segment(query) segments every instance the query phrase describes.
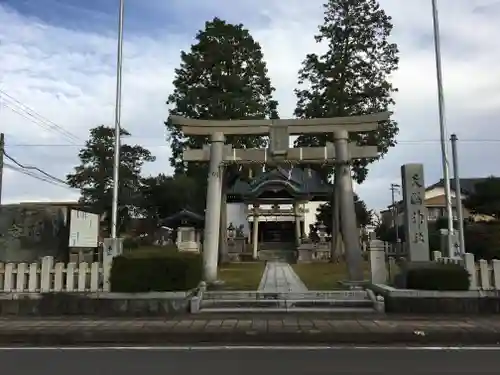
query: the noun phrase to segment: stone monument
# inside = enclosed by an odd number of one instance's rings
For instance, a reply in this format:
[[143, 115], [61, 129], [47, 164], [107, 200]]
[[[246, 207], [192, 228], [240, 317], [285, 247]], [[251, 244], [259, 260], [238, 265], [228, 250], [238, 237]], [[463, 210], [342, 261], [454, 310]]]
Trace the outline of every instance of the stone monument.
[[427, 209], [425, 206], [425, 195], [424, 170], [422, 164], [406, 164], [401, 167], [403, 199], [404, 205], [404, 224], [406, 239], [408, 261], [429, 261], [430, 257], [428, 237], [427, 214]]
[[383, 241], [376, 239], [374, 235], [370, 240], [369, 245], [370, 262], [371, 274], [371, 282], [374, 284], [386, 284], [388, 280], [388, 275], [386, 263], [386, 253], [384, 243]]
[[[451, 258], [460, 259], [462, 258], [460, 246], [459, 232], [456, 230], [449, 234], [448, 228], [441, 228], [440, 231], [440, 250], [443, 255]], [[449, 247], [449, 241], [448, 237], [451, 237], [452, 249], [453, 249], [452, 254], [449, 254], [448, 245]]]

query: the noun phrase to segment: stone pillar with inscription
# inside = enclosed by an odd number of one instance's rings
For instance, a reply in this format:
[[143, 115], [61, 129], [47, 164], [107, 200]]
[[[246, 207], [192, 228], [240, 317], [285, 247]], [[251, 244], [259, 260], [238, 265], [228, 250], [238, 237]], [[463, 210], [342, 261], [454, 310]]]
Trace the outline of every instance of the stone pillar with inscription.
[[[461, 259], [461, 254], [459, 234], [458, 231], [454, 231], [450, 236], [448, 229], [442, 228], [444, 229], [440, 229], [440, 250], [443, 256], [457, 259]], [[451, 237], [452, 247], [452, 254], [449, 254], [448, 243], [448, 237]]]
[[404, 211], [404, 224], [407, 250], [409, 261], [430, 261], [430, 256], [428, 239], [427, 210], [425, 206], [425, 195], [424, 170], [422, 164], [406, 164], [401, 167]]

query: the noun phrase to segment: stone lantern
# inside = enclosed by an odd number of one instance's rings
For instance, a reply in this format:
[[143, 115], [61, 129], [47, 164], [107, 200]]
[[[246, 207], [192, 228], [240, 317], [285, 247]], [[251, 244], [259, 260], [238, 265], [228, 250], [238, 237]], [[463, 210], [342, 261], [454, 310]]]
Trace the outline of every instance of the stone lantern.
[[326, 227], [324, 223], [320, 223], [318, 226], [318, 235], [321, 243], [324, 243], [326, 240]]

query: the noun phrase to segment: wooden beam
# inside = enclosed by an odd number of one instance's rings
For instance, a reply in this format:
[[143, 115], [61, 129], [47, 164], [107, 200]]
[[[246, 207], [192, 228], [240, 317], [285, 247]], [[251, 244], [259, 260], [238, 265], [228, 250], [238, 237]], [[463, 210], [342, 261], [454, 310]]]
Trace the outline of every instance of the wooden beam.
[[[230, 145], [226, 145], [224, 149], [223, 160], [227, 163], [238, 163], [243, 164], [260, 163], [277, 164], [289, 161], [300, 163], [326, 163], [335, 161], [335, 147], [331, 144], [327, 147], [289, 148], [284, 159], [273, 159], [269, 149], [233, 149]], [[352, 159], [373, 158], [378, 157], [378, 151], [376, 146], [361, 146], [351, 143], [349, 146], [349, 154]], [[210, 149], [206, 147], [202, 149], [189, 149], [183, 152], [183, 157], [184, 161], [191, 162], [197, 161], [204, 162], [208, 162], [210, 158]]]
[[364, 132], [377, 130], [379, 122], [388, 120], [391, 114], [390, 112], [382, 112], [368, 115], [330, 118], [300, 119], [278, 119], [272, 120], [268, 119], [256, 120], [203, 120], [191, 119], [180, 116], [170, 116], [169, 121], [173, 124], [181, 127], [185, 135], [209, 135], [215, 132], [221, 132], [227, 135], [268, 135], [272, 126], [284, 127], [288, 127], [289, 134], [293, 135], [313, 133], [330, 133], [340, 130], [347, 130], [351, 132]]

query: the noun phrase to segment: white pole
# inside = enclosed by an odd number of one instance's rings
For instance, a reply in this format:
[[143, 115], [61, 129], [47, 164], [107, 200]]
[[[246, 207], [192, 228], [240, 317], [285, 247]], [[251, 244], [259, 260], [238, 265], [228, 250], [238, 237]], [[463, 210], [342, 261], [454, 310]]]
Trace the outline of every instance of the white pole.
[[461, 197], [461, 184], [460, 177], [458, 156], [457, 147], [457, 143], [458, 139], [456, 134], [452, 134], [451, 139], [452, 157], [454, 174], [456, 203], [458, 226], [459, 224], [459, 233], [460, 255], [463, 257], [465, 253], [464, 225], [463, 208], [463, 203]]
[[437, 0], [431, 0], [432, 6], [434, 33], [435, 54], [437, 77], [438, 95], [439, 117], [440, 133], [442, 164], [445, 194], [447, 214], [448, 224], [448, 256], [453, 257], [453, 244], [451, 235], [454, 233], [453, 221], [453, 216], [450, 187], [449, 166], [447, 144], [448, 141], [447, 136], [445, 113], [445, 106], [443, 90], [443, 81], [442, 74], [441, 53], [440, 38], [439, 23], [437, 5]]
[[123, 39], [123, 29], [124, 7], [124, 0], [120, 0], [119, 11], [118, 47], [117, 57], [116, 88], [115, 119], [115, 133], [114, 152], [113, 175], [113, 190], [112, 201], [111, 236], [114, 240], [117, 238], [118, 207], [119, 177], [120, 155], [120, 144], [121, 102], [122, 80], [122, 61]]

